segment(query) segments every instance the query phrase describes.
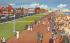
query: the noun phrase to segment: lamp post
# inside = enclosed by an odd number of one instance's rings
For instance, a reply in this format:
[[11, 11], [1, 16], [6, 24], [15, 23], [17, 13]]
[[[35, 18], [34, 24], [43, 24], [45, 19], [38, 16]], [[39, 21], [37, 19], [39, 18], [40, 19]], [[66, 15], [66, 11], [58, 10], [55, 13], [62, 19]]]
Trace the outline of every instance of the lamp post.
[[14, 26], [16, 26], [15, 22], [16, 24], [15, 15], [14, 13], [14, 20], [13, 25], [14, 23], [13, 28], [13, 32], [16, 32], [16, 27]]

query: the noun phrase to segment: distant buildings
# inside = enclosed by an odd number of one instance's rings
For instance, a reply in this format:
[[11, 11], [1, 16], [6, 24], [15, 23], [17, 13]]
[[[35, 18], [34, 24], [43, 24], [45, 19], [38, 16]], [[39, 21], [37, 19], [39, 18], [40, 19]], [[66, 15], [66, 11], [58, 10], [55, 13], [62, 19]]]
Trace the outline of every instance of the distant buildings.
[[19, 14], [24, 15], [30, 13], [41, 13], [48, 12], [48, 10], [40, 8], [41, 7], [31, 8], [14, 8], [10, 5], [6, 6], [7, 7], [0, 6], [0, 14], [4, 14], [2, 15], [7, 14]]
[[40, 13], [40, 7], [36, 7], [35, 9], [35, 13]]
[[0, 14], [13, 14], [13, 7], [10, 5], [9, 5], [5, 7], [0, 7]]
[[2, 9], [5, 7], [0, 6], [0, 14], [2, 14]]
[[43, 13], [48, 12], [48, 8], [47, 10], [45, 9], [41, 9], [40, 7], [36, 7], [35, 9], [35, 13]]

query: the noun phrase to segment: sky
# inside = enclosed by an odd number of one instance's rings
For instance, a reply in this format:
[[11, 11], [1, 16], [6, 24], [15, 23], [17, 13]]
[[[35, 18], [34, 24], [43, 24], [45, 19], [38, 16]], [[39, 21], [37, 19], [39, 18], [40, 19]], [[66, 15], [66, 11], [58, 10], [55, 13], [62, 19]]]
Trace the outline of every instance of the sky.
[[10, 4], [15, 7], [25, 6], [26, 7], [30, 6], [33, 7], [39, 4], [42, 8], [43, 7], [45, 6], [45, 8], [66, 8], [70, 9], [70, 0], [0, 0], [0, 6], [3, 5], [4, 6]]

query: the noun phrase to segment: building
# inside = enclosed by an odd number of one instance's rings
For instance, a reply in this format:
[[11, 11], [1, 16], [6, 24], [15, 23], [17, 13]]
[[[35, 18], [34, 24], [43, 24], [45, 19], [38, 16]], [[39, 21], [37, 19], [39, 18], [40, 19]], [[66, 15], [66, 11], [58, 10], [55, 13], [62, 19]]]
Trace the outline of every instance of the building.
[[45, 9], [40, 9], [40, 13], [44, 13], [49, 11]]
[[36, 7], [35, 9], [35, 13], [40, 13], [40, 7]]
[[2, 11], [4, 7], [0, 6], [0, 14], [4, 13], [2, 12], [4, 11]]
[[29, 14], [28, 13], [28, 9], [23, 8], [21, 12], [23, 15]]
[[35, 13], [34, 9], [35, 10], [36, 9], [32, 8], [28, 8], [28, 13]]
[[13, 11], [13, 7], [11, 5], [7, 5], [9, 6], [3, 7], [0, 9], [1, 14], [13, 14], [14, 12]]
[[5, 8], [8, 9], [8, 14], [13, 14], [15, 12], [13, 10], [15, 9], [10, 5], [9, 5]]
[[48, 10], [38, 7], [35, 8], [35, 13], [43, 13], [48, 12]]

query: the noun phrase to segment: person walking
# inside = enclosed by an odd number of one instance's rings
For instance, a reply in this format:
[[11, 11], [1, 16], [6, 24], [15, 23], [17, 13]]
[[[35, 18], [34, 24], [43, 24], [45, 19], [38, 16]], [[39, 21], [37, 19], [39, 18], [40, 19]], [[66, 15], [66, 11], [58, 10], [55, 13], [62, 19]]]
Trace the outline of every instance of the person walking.
[[1, 43], [6, 43], [6, 39], [3, 37], [1, 41]]
[[43, 39], [43, 34], [39, 33], [37, 37], [39, 37], [37, 39], [37, 43], [42, 43]]

